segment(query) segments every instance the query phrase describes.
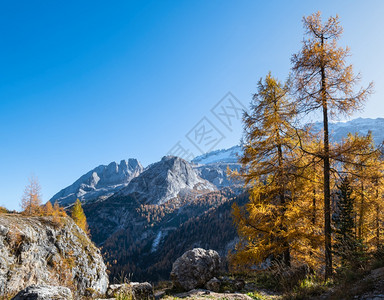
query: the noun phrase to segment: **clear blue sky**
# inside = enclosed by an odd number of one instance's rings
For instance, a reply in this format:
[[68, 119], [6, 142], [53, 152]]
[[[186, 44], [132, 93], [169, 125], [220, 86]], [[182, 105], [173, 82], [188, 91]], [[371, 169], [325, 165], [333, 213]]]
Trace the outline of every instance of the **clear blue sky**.
[[179, 141], [199, 155], [184, 136], [205, 116], [222, 132], [225, 138], [214, 148], [225, 148], [237, 144], [241, 136], [241, 125], [235, 123], [230, 131], [214, 117], [210, 109], [229, 91], [243, 103], [248, 104], [255, 89], [257, 80], [269, 71], [283, 80], [289, 73], [291, 55], [299, 50], [303, 36], [302, 17], [320, 10], [325, 18], [338, 13], [345, 31], [341, 43], [349, 45], [353, 55], [351, 59], [356, 71], [361, 71], [364, 79], [363, 83], [374, 80], [376, 93], [369, 99], [364, 112], [354, 115], [366, 117], [384, 117], [384, 65], [383, 61], [384, 35], [384, 1], [202, 1], [18, 1], [0, 2], [0, 167], [0, 204], [12, 209], [18, 209], [23, 189], [32, 173], [39, 177], [44, 201], [88, 171], [98, 165], [132, 157], [137, 158], [145, 165], [157, 161]]

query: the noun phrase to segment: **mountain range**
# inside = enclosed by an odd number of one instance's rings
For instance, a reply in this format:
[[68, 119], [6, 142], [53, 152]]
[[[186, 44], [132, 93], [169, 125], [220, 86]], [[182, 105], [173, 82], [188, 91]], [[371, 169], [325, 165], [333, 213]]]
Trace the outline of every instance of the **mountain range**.
[[[158, 280], [165, 279], [171, 267], [171, 262], [185, 251], [197, 246], [212, 248], [224, 254], [235, 245], [238, 238], [232, 222], [230, 208], [235, 201], [241, 205], [247, 202], [247, 196], [241, 188], [241, 182], [236, 182], [227, 173], [228, 168], [232, 170], [239, 169], [238, 157], [241, 153], [241, 146], [235, 146], [228, 149], [218, 150], [196, 157], [190, 162], [175, 156], [167, 156], [145, 168], [135, 159], [123, 160], [119, 164], [115, 162], [97, 167], [82, 176], [71, 185], [63, 189], [51, 198], [51, 202], [57, 201], [60, 205], [69, 208], [78, 197], [81, 201], [89, 224], [93, 241], [103, 248], [103, 253], [110, 269], [112, 277], [117, 277], [121, 272], [134, 273], [135, 280]], [[360, 118], [346, 122], [338, 122], [330, 124], [331, 137], [335, 141], [339, 141], [349, 133], [367, 134], [371, 130], [376, 144], [382, 143], [384, 139], [384, 119], [364, 119]], [[321, 123], [313, 123], [313, 130], [321, 130]]]
[[56, 200], [60, 205], [65, 206], [72, 204], [78, 199], [85, 201], [97, 199], [103, 199], [112, 195], [121, 189], [127, 186], [129, 182], [143, 172], [143, 167], [138, 160], [134, 159], [123, 160], [119, 163], [113, 162], [107, 165], [101, 165], [95, 168], [83, 175], [71, 185], [63, 189], [54, 195], [50, 200], [53, 204]]

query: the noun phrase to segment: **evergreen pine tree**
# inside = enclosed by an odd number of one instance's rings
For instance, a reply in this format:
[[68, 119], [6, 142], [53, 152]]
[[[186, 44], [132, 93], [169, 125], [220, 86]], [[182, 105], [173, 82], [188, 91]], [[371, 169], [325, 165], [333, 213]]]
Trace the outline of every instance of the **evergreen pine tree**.
[[357, 242], [355, 228], [355, 200], [352, 196], [353, 191], [351, 185], [349, 177], [343, 177], [337, 191], [337, 206], [335, 214], [333, 215], [333, 219], [335, 230], [335, 234], [334, 253], [340, 258], [342, 266], [345, 266], [353, 257], [357, 249]]

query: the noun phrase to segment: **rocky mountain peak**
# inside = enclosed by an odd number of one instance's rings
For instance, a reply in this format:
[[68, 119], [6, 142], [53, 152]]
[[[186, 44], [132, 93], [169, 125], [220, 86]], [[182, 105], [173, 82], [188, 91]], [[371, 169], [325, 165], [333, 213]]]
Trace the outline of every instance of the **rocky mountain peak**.
[[175, 198], [181, 193], [185, 193], [192, 190], [199, 191], [212, 191], [217, 190], [215, 186], [209, 182], [201, 178], [198, 174], [188, 162], [181, 158], [173, 156], [165, 156], [158, 162], [151, 165], [137, 177], [132, 180], [127, 187], [121, 191], [121, 195], [133, 195], [136, 199], [142, 203], [160, 204], [164, 203], [173, 198]]
[[123, 160], [119, 163], [113, 162], [107, 165], [100, 165], [82, 176], [71, 185], [65, 188], [53, 196], [50, 200], [52, 203], [56, 201], [63, 206], [69, 205], [75, 202], [78, 197], [82, 201], [102, 199], [105, 199], [126, 186], [133, 178], [138, 176], [144, 169], [140, 162], [136, 159], [129, 159], [127, 160]]

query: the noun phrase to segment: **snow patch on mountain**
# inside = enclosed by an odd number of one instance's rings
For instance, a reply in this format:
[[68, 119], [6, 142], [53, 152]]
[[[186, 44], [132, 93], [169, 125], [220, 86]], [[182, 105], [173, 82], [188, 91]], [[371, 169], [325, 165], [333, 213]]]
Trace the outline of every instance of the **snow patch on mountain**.
[[156, 252], [160, 242], [163, 235], [161, 230], [160, 230], [154, 240], [152, 244], [151, 253]]
[[235, 146], [228, 149], [225, 149], [217, 150], [195, 157], [192, 161], [192, 163], [197, 164], [206, 164], [219, 163], [217, 162], [224, 163], [237, 163], [238, 161], [238, 156], [241, 155], [242, 151], [240, 146]]

